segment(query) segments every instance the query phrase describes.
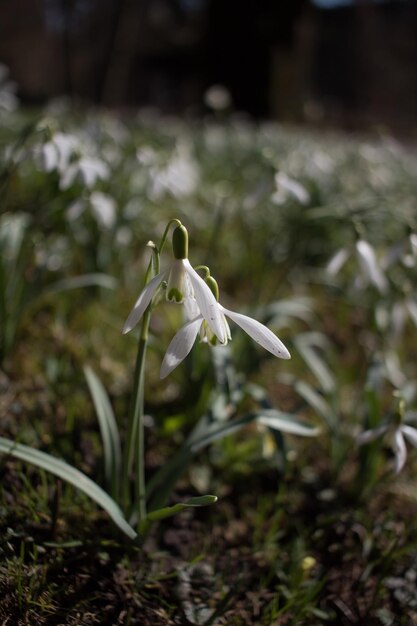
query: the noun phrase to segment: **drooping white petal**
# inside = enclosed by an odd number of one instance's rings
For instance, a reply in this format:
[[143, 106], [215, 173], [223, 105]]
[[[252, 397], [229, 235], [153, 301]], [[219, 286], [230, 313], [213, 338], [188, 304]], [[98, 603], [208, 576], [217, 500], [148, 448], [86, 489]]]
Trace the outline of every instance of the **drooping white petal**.
[[408, 425], [402, 425], [400, 428], [402, 433], [403, 433], [411, 444], [415, 447], [417, 447], [417, 429], [412, 427]]
[[365, 240], [359, 240], [356, 244], [356, 249], [359, 263], [365, 278], [377, 288], [382, 294], [387, 290], [387, 280], [378, 263], [373, 247]]
[[388, 429], [387, 425], [383, 425], [376, 428], [362, 432], [357, 438], [358, 445], [363, 445], [369, 443], [373, 441], [384, 434]]
[[220, 310], [220, 306], [212, 292], [205, 282], [192, 267], [187, 258], [182, 260], [183, 264], [189, 276], [194, 291], [194, 295], [199, 308], [202, 315], [214, 333], [221, 343], [227, 342], [227, 333], [222, 318]]
[[203, 318], [200, 314], [200, 316], [185, 324], [175, 335], [169, 345], [161, 366], [160, 377], [162, 379], [169, 375], [185, 358], [189, 353], [193, 346], [202, 323], [203, 323]]
[[256, 342], [274, 355], [280, 358], [287, 359], [291, 358], [289, 352], [285, 346], [271, 330], [256, 320], [245, 315], [234, 312], [226, 309], [221, 305], [219, 305], [221, 311], [238, 325]]
[[123, 334], [130, 332], [142, 316], [152, 299], [158, 287], [167, 274], [167, 270], [160, 273], [156, 276], [144, 287], [127, 319], [123, 328]]
[[393, 435], [392, 441], [393, 449], [395, 456], [395, 469], [396, 473], [399, 473], [403, 467], [405, 463], [407, 455], [406, 447], [404, 439], [401, 430], [397, 429]]
[[339, 272], [347, 260], [349, 256], [349, 252], [346, 248], [342, 248], [338, 250], [328, 263], [325, 269], [326, 273], [332, 276], [336, 276]]

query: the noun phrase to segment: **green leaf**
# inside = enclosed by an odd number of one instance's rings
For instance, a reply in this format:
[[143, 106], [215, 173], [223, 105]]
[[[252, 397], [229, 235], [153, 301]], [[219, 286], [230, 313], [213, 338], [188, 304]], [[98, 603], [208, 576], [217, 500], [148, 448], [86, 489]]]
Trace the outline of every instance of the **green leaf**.
[[256, 420], [257, 416], [251, 413], [244, 416], [244, 417], [219, 425], [218, 423], [214, 423], [206, 427], [205, 432], [197, 439], [190, 440], [187, 444], [193, 454], [217, 440], [221, 439], [234, 433], [250, 423]]
[[335, 427], [336, 420], [334, 412], [328, 403], [319, 392], [318, 392], [310, 385], [307, 382], [299, 380], [289, 375], [284, 375], [279, 378], [286, 384], [291, 385], [294, 389], [315, 412], [323, 418], [326, 423], [331, 429]]
[[191, 498], [187, 501], [170, 506], [155, 510], [148, 514], [145, 521], [158, 521], [172, 516], [182, 511], [187, 508], [209, 506], [217, 501], [217, 496], [211, 495], [205, 495]]
[[326, 393], [330, 393], [334, 391], [335, 387], [335, 380], [333, 375], [317, 351], [316, 348], [326, 348], [326, 341], [321, 333], [310, 332], [312, 333], [305, 333], [296, 337], [294, 343], [298, 351], [308, 366], [316, 377], [322, 389]]
[[116, 502], [100, 487], [93, 481], [84, 474], [64, 461], [56, 458], [46, 453], [2, 437], [0, 437], [0, 452], [36, 466], [49, 472], [69, 483], [88, 496], [107, 512], [110, 517], [120, 530], [124, 533], [131, 539], [137, 539], [137, 534], [135, 531], [128, 523], [124, 517], [122, 512]]
[[121, 446], [118, 428], [115, 416], [107, 393], [102, 383], [90, 366], [84, 366], [84, 372], [94, 404], [100, 428], [103, 445], [105, 469], [106, 479], [113, 495], [117, 497], [121, 470]]

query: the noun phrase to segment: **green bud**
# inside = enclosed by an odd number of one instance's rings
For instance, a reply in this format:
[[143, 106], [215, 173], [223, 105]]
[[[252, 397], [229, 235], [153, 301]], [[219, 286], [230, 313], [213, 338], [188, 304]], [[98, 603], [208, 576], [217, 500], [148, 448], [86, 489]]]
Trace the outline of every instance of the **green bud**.
[[188, 232], [186, 228], [182, 225], [175, 228], [172, 237], [172, 241], [174, 257], [179, 260], [188, 258]]
[[218, 302], [219, 299], [219, 290], [217, 281], [211, 276], [209, 276], [205, 278], [206, 285], [207, 284]]

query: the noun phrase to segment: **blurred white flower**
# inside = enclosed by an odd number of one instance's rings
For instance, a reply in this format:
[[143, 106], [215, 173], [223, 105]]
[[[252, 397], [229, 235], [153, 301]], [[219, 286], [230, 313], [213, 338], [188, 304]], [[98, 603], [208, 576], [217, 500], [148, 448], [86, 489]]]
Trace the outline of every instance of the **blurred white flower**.
[[69, 221], [75, 221], [81, 216], [85, 209], [85, 201], [80, 199], [71, 203], [68, 207], [66, 211], [66, 216]]
[[377, 261], [374, 249], [366, 240], [359, 240], [356, 244], [356, 250], [357, 256], [362, 273], [363, 282], [366, 284], [373, 284], [382, 294], [387, 290], [388, 284], [385, 276], [382, 271], [382, 270]]
[[[361, 288], [371, 284], [377, 288], [380, 293], [385, 293], [388, 287], [388, 283], [381, 267], [377, 260], [374, 248], [366, 241], [362, 239], [356, 242], [355, 247], [355, 254], [361, 273], [355, 280], [355, 286]], [[353, 252], [347, 248], [341, 248], [335, 254], [328, 263], [325, 270], [328, 275], [333, 276], [338, 274]]]
[[116, 220], [116, 203], [112, 197], [99, 191], [93, 191], [90, 196], [90, 203], [92, 212], [99, 225], [107, 229], [111, 229], [114, 225]]
[[60, 189], [63, 190], [67, 189], [77, 180], [89, 188], [93, 187], [98, 180], [104, 180], [108, 179], [110, 172], [108, 166], [101, 160], [95, 157], [84, 156], [69, 165], [63, 174], [60, 181]]
[[406, 267], [411, 268], [416, 266], [417, 262], [417, 234], [411, 232], [406, 238], [396, 243], [390, 247], [381, 262], [381, 266], [385, 269], [387, 269], [397, 262], [399, 261]]
[[272, 202], [279, 205], [292, 198], [296, 199], [300, 204], [307, 205], [310, 201], [310, 195], [304, 186], [297, 181], [291, 178], [286, 174], [281, 171], [276, 173], [275, 177], [276, 189], [271, 198]]
[[364, 432], [357, 439], [359, 445], [363, 445], [371, 442], [380, 437], [386, 436], [388, 437], [395, 456], [395, 470], [398, 474], [404, 466], [407, 456], [407, 452], [404, 437], [415, 447], [417, 447], [417, 429], [406, 424], [401, 424], [394, 426], [390, 424], [386, 424]]
[[79, 148], [79, 143], [76, 137], [72, 135], [59, 132], [56, 132], [53, 137], [40, 148], [40, 166], [44, 171], [49, 172], [56, 170], [61, 174], [65, 172], [69, 166], [72, 156]]
[[191, 151], [187, 144], [180, 144], [171, 158], [165, 165], [151, 164], [153, 158], [151, 153], [146, 154], [142, 151], [140, 156], [141, 162], [149, 167], [148, 171], [150, 181], [149, 196], [154, 200], [159, 200], [167, 192], [171, 194], [176, 198], [180, 198], [191, 195], [197, 188], [200, 178], [200, 171], [197, 162], [192, 156]]

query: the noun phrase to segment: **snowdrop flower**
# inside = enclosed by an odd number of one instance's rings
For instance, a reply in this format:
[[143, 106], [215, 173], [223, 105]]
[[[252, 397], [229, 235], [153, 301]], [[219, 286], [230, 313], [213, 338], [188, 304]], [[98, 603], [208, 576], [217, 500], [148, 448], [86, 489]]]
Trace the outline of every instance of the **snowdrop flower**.
[[106, 229], [110, 229], [114, 226], [116, 219], [116, 203], [112, 197], [99, 191], [95, 191], [91, 193], [90, 198], [91, 210], [99, 225]]
[[[385, 293], [388, 286], [387, 280], [377, 260], [374, 248], [365, 240], [359, 239], [355, 245], [356, 258], [361, 271], [360, 281], [356, 281], [356, 286], [366, 286], [371, 284], [377, 288], [380, 293]], [[336, 276], [342, 268], [351, 255], [350, 250], [346, 248], [340, 248], [330, 260], [326, 268], [326, 272], [331, 276]]]
[[176, 227], [173, 233], [173, 250], [175, 258], [170, 268], [160, 273], [151, 280], [141, 292], [123, 328], [123, 334], [128, 333], [138, 322], [151, 302], [157, 290], [164, 280], [167, 280], [166, 295], [168, 301], [179, 303], [190, 302], [196, 302], [199, 312], [211, 331], [217, 338], [219, 342], [223, 344], [227, 342], [227, 331], [223, 321], [223, 317], [215, 297], [209, 287], [192, 267], [188, 259], [188, 234], [186, 229], [183, 225]]
[[272, 196], [271, 199], [273, 203], [280, 205], [287, 201], [290, 198], [295, 198], [300, 204], [307, 205], [310, 201], [310, 195], [304, 186], [283, 172], [281, 171], [276, 173], [275, 177], [275, 181], [277, 189]]
[[[358, 438], [359, 445], [370, 443], [380, 437], [385, 436], [389, 438], [395, 457], [395, 468], [396, 474], [400, 472], [404, 466], [407, 456], [407, 451], [404, 437], [415, 447], [417, 447], [417, 429], [407, 424], [403, 423], [404, 407], [404, 402], [400, 400], [399, 411], [396, 423], [388, 423], [362, 433]], [[409, 413], [410, 417], [415, 415], [413, 413]]]
[[90, 188], [94, 186], [97, 180], [106, 180], [110, 174], [108, 166], [101, 160], [95, 157], [84, 156], [77, 161], [70, 164], [62, 176], [60, 182], [60, 190], [67, 190], [77, 179], [88, 188]]
[[[184, 360], [191, 350], [199, 332], [202, 341], [216, 346], [217, 340], [205, 318], [199, 311], [192, 299], [187, 303], [188, 311], [197, 312], [198, 315], [185, 324], [176, 334], [169, 345], [162, 364], [160, 374], [161, 380], [167, 376]], [[225, 346], [231, 338], [231, 332], [226, 316], [243, 329], [253, 340], [277, 357], [285, 359], [290, 359], [290, 353], [284, 345], [271, 330], [256, 320], [245, 315], [228, 310], [218, 302], [221, 321], [225, 335], [225, 341], [220, 342]], [[206, 280], [218, 301], [218, 289], [217, 282], [209, 275]]]
[[79, 148], [79, 142], [75, 136], [64, 133], [58, 132], [53, 135], [53, 137], [42, 146], [40, 152], [40, 165], [44, 171], [49, 172], [56, 170], [62, 175], [69, 166], [72, 156]]

